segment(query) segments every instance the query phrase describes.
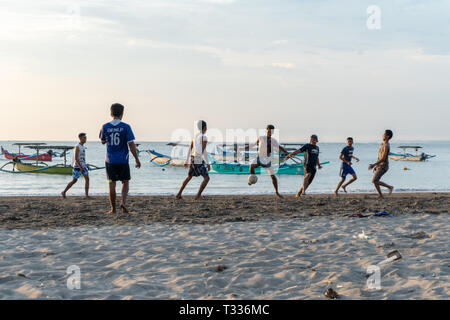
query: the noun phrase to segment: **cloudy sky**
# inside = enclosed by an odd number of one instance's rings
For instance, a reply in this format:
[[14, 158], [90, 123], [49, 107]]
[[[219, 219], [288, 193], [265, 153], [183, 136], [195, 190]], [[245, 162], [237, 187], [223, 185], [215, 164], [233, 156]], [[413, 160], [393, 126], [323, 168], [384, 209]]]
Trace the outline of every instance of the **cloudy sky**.
[[[170, 140], [174, 129], [185, 128], [191, 130], [193, 121], [200, 118], [208, 121], [210, 127], [222, 130], [236, 128], [261, 128], [270, 122], [280, 129], [280, 139], [286, 141], [303, 141], [312, 133], [318, 134], [322, 141], [341, 141], [350, 134], [360, 141], [378, 140], [384, 128], [392, 128], [400, 140], [450, 139], [448, 124], [450, 116], [450, 0], [423, 1], [417, 0], [271, 0], [77, 0], [0, 0], [0, 103], [3, 121], [0, 127], [0, 140], [14, 139], [29, 140], [74, 140], [79, 131], [87, 132], [91, 139], [96, 139], [101, 124], [109, 120], [109, 106], [114, 102], [122, 102], [126, 108], [125, 121], [132, 125], [138, 140]], [[380, 10], [379, 21], [375, 12], [366, 8], [375, 4]], [[374, 21], [379, 23], [380, 29], [373, 29]]]

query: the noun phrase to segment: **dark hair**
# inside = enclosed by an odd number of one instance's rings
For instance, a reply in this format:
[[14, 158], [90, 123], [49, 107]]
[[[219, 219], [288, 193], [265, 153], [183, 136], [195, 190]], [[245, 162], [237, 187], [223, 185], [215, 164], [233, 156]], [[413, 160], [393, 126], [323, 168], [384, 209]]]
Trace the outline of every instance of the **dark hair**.
[[310, 136], [312, 137], [310, 138], [318, 140], [318, 136], [314, 134]]
[[390, 138], [388, 139], [392, 139], [393, 135], [393, 132], [392, 131], [388, 129], [388, 130], [385, 131], [385, 134]]
[[79, 140], [80, 139], [84, 136], [86, 136], [86, 133], [79, 133], [78, 136]]
[[353, 141], [353, 138], [352, 137], [348, 137], [347, 140], [349, 140]]
[[119, 117], [123, 115], [124, 111], [124, 107], [123, 105], [118, 103], [115, 103], [111, 105], [111, 115], [115, 117]]
[[202, 131], [207, 127], [207, 123], [203, 120], [199, 120], [197, 124], [198, 129]]
[[271, 124], [267, 125], [267, 128], [265, 129], [273, 130], [276, 128], [272, 125]]

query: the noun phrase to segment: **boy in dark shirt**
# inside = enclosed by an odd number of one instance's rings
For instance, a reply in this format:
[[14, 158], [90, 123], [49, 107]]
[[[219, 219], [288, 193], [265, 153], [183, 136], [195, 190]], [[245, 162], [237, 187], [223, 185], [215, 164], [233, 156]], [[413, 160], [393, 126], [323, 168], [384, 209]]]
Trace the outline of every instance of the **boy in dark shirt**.
[[312, 182], [317, 172], [316, 165], [319, 170], [322, 168], [319, 161], [319, 147], [317, 147], [318, 139], [317, 135], [312, 135], [310, 139], [310, 143], [303, 146], [299, 149], [291, 153], [286, 156], [286, 160], [294, 156], [299, 153], [305, 153], [304, 168], [304, 178], [302, 186], [296, 196], [298, 199], [301, 195], [305, 195], [308, 188]]
[[[341, 180], [338, 185], [334, 193], [337, 197], [338, 192], [341, 187], [347, 194], [346, 187], [358, 179], [354, 170], [353, 170], [351, 161], [354, 159], [359, 163], [359, 159], [353, 156], [353, 150], [354, 152], [353, 143], [353, 138], [349, 137], [347, 140], [347, 145], [341, 152], [339, 158], [342, 162], [342, 164], [340, 172]], [[344, 185], [344, 183], [348, 174], [352, 175], [352, 179]]]

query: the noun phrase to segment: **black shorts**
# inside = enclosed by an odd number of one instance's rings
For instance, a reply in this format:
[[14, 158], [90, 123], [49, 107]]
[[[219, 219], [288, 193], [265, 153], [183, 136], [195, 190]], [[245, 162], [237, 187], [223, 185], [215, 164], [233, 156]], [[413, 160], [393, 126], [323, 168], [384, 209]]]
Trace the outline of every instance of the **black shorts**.
[[309, 174], [309, 183], [310, 183], [314, 180], [317, 170], [315, 167], [306, 167], [304, 168], [305, 174]]
[[193, 158], [191, 158], [191, 162], [188, 174], [191, 177], [196, 177], [200, 176], [207, 177], [209, 176], [207, 167], [204, 161], [203, 160], [201, 164], [196, 164]]
[[113, 181], [127, 181], [131, 179], [130, 174], [130, 168], [129, 164], [113, 164], [105, 163], [106, 170], [107, 176], [108, 181], [112, 182]]

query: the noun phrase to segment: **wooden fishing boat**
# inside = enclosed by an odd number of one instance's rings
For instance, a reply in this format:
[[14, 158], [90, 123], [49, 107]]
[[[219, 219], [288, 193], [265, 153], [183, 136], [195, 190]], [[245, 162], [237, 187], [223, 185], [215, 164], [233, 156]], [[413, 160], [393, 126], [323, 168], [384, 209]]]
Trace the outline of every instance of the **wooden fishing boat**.
[[[411, 161], [418, 162], [425, 161], [431, 158], [435, 157], [435, 155], [429, 155], [422, 152], [423, 153], [418, 153], [419, 149], [423, 149], [422, 148], [421, 146], [400, 146], [399, 148], [403, 150], [403, 153], [391, 153], [389, 154], [389, 158], [396, 161]], [[411, 149], [415, 150], [416, 154], [407, 153], [407, 149]]]
[[72, 167], [61, 164], [53, 165], [50, 166], [43, 163], [41, 165], [29, 164], [18, 162], [14, 164], [14, 169], [21, 172], [30, 173], [54, 174], [63, 175], [71, 175], [72, 173]]
[[[211, 165], [211, 169], [214, 170], [214, 173], [223, 174], [250, 174], [250, 164], [232, 163], [224, 163], [212, 162]], [[302, 162], [292, 164], [284, 163], [277, 165], [273, 165], [274, 173], [280, 175], [304, 175], [304, 167]], [[259, 167], [255, 169], [255, 174], [261, 174], [261, 169], [265, 172], [264, 168]], [[321, 165], [329, 164], [329, 161], [321, 163]]]
[[9, 160], [18, 159], [22, 160], [41, 161], [45, 161], [49, 162], [53, 160], [52, 159], [53, 154], [51, 150], [45, 153], [39, 154], [40, 155], [34, 154], [28, 155], [21, 152], [21, 147], [24, 146], [28, 146], [32, 145], [36, 146], [40, 146], [47, 145], [44, 143], [15, 143], [12, 145], [15, 145], [19, 147], [19, 152], [17, 153], [11, 153], [7, 150], [2, 147], [1, 148], [1, 154], [4, 159]]
[[[11, 173], [38, 173], [43, 174], [66, 175], [72, 175], [72, 167], [69, 165], [67, 165], [67, 155], [68, 151], [74, 148], [73, 146], [48, 146], [44, 144], [34, 144], [32, 145], [21, 145], [27, 148], [34, 149], [36, 152], [36, 160], [32, 162], [28, 163], [18, 158], [14, 158], [13, 161], [7, 163], [0, 168], [0, 171]], [[40, 151], [43, 149], [49, 149], [62, 150], [61, 154], [64, 160], [62, 164], [48, 165], [47, 163], [37, 160], [39, 159]], [[104, 167], [98, 167], [88, 164], [88, 167], [90, 171], [101, 169]], [[12, 166], [12, 170], [4, 169], [8, 166]]]
[[183, 167], [185, 162], [185, 159], [177, 158], [172, 158], [171, 156], [165, 155], [155, 151], [156, 150], [146, 150], [150, 157], [150, 163], [154, 165], [162, 167], [167, 166]]

